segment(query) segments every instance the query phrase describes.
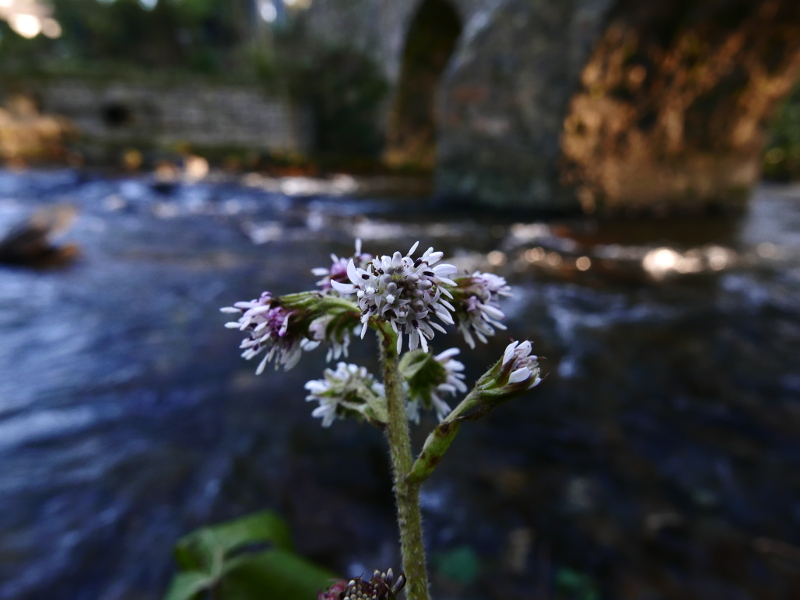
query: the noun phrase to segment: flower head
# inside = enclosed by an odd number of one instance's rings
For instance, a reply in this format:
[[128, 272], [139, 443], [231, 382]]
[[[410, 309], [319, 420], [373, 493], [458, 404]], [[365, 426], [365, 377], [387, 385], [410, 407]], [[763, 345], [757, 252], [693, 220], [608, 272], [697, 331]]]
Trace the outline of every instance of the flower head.
[[401, 573], [395, 580], [392, 570], [383, 573], [376, 570], [371, 579], [367, 581], [360, 577], [348, 581], [342, 580], [335, 583], [326, 591], [318, 594], [318, 600], [395, 600], [405, 584], [405, 576]]
[[502, 359], [497, 368], [492, 386], [508, 393], [525, 391], [539, 384], [541, 380], [537, 355], [532, 355], [532, 343], [527, 340], [521, 343], [517, 341], [511, 343], [507, 346]]
[[362, 253], [362, 244], [360, 239], [355, 239], [355, 252], [351, 258], [339, 257], [335, 254], [331, 254], [332, 265], [328, 268], [315, 268], [311, 270], [313, 275], [323, 277], [315, 284], [326, 292], [332, 290], [331, 282], [336, 281], [340, 283], [347, 283], [348, 280], [347, 269], [348, 262], [352, 259], [357, 267], [363, 268], [372, 258], [371, 254]]
[[326, 369], [324, 373], [324, 379], [307, 381], [305, 387], [310, 393], [305, 400], [319, 402], [319, 406], [312, 411], [312, 416], [322, 418], [322, 427], [329, 427], [336, 418], [344, 419], [348, 416], [362, 416], [374, 422], [386, 422], [384, 385], [377, 382], [367, 369], [356, 365], [338, 362], [336, 370]]
[[241, 314], [238, 320], [226, 323], [225, 327], [247, 332], [248, 336], [242, 342], [240, 346], [243, 350], [242, 357], [249, 360], [266, 350], [266, 354], [257, 367], [256, 373], [261, 375], [268, 361], [275, 359], [277, 367], [282, 364], [287, 371], [298, 363], [303, 347], [306, 342], [305, 329], [298, 321], [299, 311], [286, 308], [278, 298], [273, 297], [269, 292], [263, 292], [259, 299], [246, 302], [237, 302], [231, 307], [225, 307], [220, 310], [225, 313]]
[[374, 317], [388, 322], [398, 335], [397, 352], [401, 352], [403, 335], [408, 335], [410, 350], [421, 346], [426, 352], [428, 347], [427, 341], [434, 337], [434, 328], [444, 332], [440, 325], [431, 321], [434, 315], [444, 324], [453, 324], [451, 313], [455, 308], [442, 296], [453, 298], [444, 285], [455, 286], [455, 282], [445, 277], [457, 271], [454, 266], [447, 264], [434, 265], [440, 260], [443, 254], [430, 248], [420, 257], [414, 260], [411, 256], [417, 248], [417, 242], [404, 257], [397, 251], [391, 256], [377, 257], [366, 264], [363, 268], [356, 265], [352, 258], [347, 265], [347, 273], [350, 283], [343, 283], [331, 278], [331, 286], [339, 293], [345, 295], [355, 294], [362, 314], [362, 339], [366, 331], [369, 319]]
[[506, 317], [500, 309], [499, 300], [500, 296], [511, 296], [511, 289], [504, 278], [490, 273], [483, 273], [477, 271], [470, 276], [457, 278], [457, 289], [453, 290], [455, 313], [455, 320], [458, 328], [471, 348], [475, 347], [473, 335], [483, 342], [487, 342], [487, 336], [494, 335], [496, 329], [506, 330], [506, 326], [499, 321]]
[[464, 364], [452, 358], [460, 353], [459, 348], [452, 348], [435, 356], [422, 352], [406, 354], [401, 362], [401, 372], [406, 380], [409, 398], [406, 412], [409, 420], [419, 423], [419, 407], [435, 410], [439, 421], [443, 420], [451, 410], [450, 406], [443, 400], [441, 396], [450, 395], [455, 396], [458, 392], [467, 393], [467, 387], [464, 382]]

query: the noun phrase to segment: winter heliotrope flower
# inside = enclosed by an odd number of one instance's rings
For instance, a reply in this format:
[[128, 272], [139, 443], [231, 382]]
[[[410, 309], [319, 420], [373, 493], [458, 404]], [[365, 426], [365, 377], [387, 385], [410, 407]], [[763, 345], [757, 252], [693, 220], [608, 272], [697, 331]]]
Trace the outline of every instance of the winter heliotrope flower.
[[456, 278], [457, 289], [453, 290], [455, 313], [455, 321], [458, 328], [471, 348], [475, 348], [474, 334], [482, 343], [487, 343], [487, 336], [494, 335], [496, 329], [505, 330], [506, 326], [500, 322], [505, 316], [499, 305], [499, 297], [504, 296], [511, 296], [511, 289], [504, 278], [490, 273], [483, 273], [477, 271], [470, 276]]
[[336, 418], [344, 418], [348, 416], [362, 416], [374, 422], [386, 422], [385, 391], [383, 384], [377, 382], [365, 367], [339, 362], [335, 370], [325, 369], [324, 379], [307, 381], [305, 387], [310, 393], [305, 400], [319, 402], [319, 406], [311, 413], [313, 417], [322, 418], [322, 427], [329, 427]]
[[435, 356], [425, 353], [409, 353], [405, 355], [400, 365], [401, 373], [407, 382], [408, 402], [406, 411], [408, 420], [419, 423], [419, 408], [434, 409], [440, 422], [450, 413], [451, 409], [442, 396], [448, 395], [455, 396], [458, 392], [467, 393], [467, 387], [464, 382], [465, 377], [463, 373], [464, 364], [452, 358], [460, 353], [459, 348], [451, 348]]
[[343, 295], [356, 295], [357, 303], [362, 313], [362, 339], [366, 331], [370, 317], [387, 321], [398, 335], [397, 352], [401, 352], [403, 335], [408, 335], [409, 348], [413, 350], [420, 346], [427, 352], [428, 343], [434, 336], [434, 329], [444, 332], [443, 328], [431, 320], [434, 315], [443, 323], [452, 324], [453, 306], [443, 297], [452, 298], [451, 294], [443, 286], [456, 286], [455, 282], [446, 277], [458, 271], [453, 265], [445, 264], [435, 265], [442, 257], [443, 253], [430, 248], [420, 257], [413, 260], [412, 255], [418, 246], [417, 242], [404, 257], [399, 251], [390, 256], [381, 256], [369, 261], [364, 268], [357, 266], [352, 258], [348, 263], [346, 270], [350, 283], [341, 283], [335, 279], [331, 279], [332, 288]]
[[277, 367], [282, 364], [287, 371], [295, 366], [300, 358], [304, 344], [308, 343], [302, 327], [295, 326], [297, 311], [289, 309], [282, 305], [279, 299], [274, 297], [268, 292], [263, 292], [259, 299], [255, 299], [248, 302], [237, 302], [233, 306], [220, 309], [223, 313], [241, 314], [240, 319], [224, 324], [228, 328], [238, 329], [249, 333], [239, 347], [244, 350], [241, 357], [249, 360], [266, 350], [266, 354], [257, 367], [256, 374], [261, 374], [269, 361], [275, 359]]

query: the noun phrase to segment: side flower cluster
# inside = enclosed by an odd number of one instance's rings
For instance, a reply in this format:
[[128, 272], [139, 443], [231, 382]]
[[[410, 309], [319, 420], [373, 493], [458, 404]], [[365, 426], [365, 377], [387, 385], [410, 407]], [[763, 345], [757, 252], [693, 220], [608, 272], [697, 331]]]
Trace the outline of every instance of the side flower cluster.
[[365, 367], [339, 362], [335, 370], [325, 369], [324, 379], [307, 381], [305, 387], [310, 393], [305, 400], [318, 402], [319, 406], [313, 410], [312, 417], [322, 418], [322, 427], [329, 427], [336, 418], [344, 419], [348, 416], [363, 416], [374, 422], [386, 422], [384, 385], [377, 382]]
[[408, 355], [411, 360], [405, 360], [401, 364], [401, 371], [406, 379], [408, 394], [408, 400], [406, 412], [409, 420], [419, 424], [420, 408], [435, 410], [437, 417], [441, 422], [452, 410], [442, 396], [455, 396], [458, 392], [467, 393], [467, 387], [464, 382], [465, 377], [463, 373], [464, 367], [463, 363], [452, 358], [460, 353], [459, 348], [451, 348], [435, 356], [423, 354], [415, 361], [415, 357]]
[[431, 320], [434, 315], [444, 324], [453, 324], [451, 313], [455, 308], [443, 297], [452, 298], [452, 294], [443, 286], [456, 286], [455, 282], [446, 277], [458, 271], [453, 265], [445, 264], [434, 266], [444, 255], [430, 248], [419, 258], [411, 258], [419, 243], [416, 243], [405, 256], [396, 251], [392, 256], [382, 256], [369, 261], [364, 268], [357, 266], [352, 258], [348, 263], [346, 270], [350, 283], [343, 283], [331, 278], [332, 288], [343, 295], [355, 295], [362, 314], [362, 339], [368, 326], [369, 319], [375, 317], [385, 320], [398, 335], [397, 352], [401, 352], [403, 336], [408, 335], [409, 348], [413, 350], [420, 346], [427, 352], [428, 341], [434, 338], [434, 329], [444, 332], [444, 328]]
[[268, 292], [263, 292], [260, 298], [245, 302], [237, 302], [233, 306], [220, 309], [222, 313], [240, 314], [239, 320], [225, 323], [226, 328], [238, 329], [248, 334], [239, 347], [243, 350], [242, 357], [249, 360], [265, 351], [266, 353], [257, 368], [256, 373], [261, 374], [269, 361], [275, 359], [277, 367], [282, 364], [287, 371], [295, 366], [299, 360], [304, 346], [305, 336], [299, 333], [293, 323], [296, 312], [283, 306], [279, 299], [275, 298]]
[[466, 342], [472, 348], [476, 347], [473, 335], [483, 343], [487, 343], [487, 336], [495, 335], [495, 329], [505, 330], [506, 326], [500, 322], [505, 316], [500, 307], [499, 300], [501, 296], [511, 296], [511, 289], [504, 278], [490, 273], [483, 273], [477, 271], [470, 276], [456, 278], [457, 287], [453, 292], [455, 311], [455, 321]]

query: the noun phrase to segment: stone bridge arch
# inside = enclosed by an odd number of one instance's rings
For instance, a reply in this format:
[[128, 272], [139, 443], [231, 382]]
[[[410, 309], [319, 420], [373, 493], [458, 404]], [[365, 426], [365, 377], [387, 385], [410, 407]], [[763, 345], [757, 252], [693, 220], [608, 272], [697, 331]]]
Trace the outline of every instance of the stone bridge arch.
[[398, 166], [414, 166], [428, 169], [435, 167], [437, 134], [439, 129], [439, 99], [440, 85], [446, 68], [451, 59], [462, 31], [461, 15], [451, 0], [421, 0], [417, 5], [408, 25], [397, 84], [395, 88], [388, 117], [385, 159], [390, 164]]
[[[660, 0], [448, 0], [464, 25], [437, 85], [436, 164], [437, 191], [444, 196], [471, 198], [492, 206], [551, 210], [648, 209], [655, 205], [695, 209], [712, 203], [737, 204], [759, 176], [765, 128], [776, 107], [800, 77], [800, 3], [796, 0]], [[314, 7], [349, 5], [350, 27], [331, 27], [378, 60], [396, 100], [403, 87], [403, 55], [422, 0], [315, 0]], [[395, 104], [388, 102], [383, 117], [390, 145], [398, 138]]]

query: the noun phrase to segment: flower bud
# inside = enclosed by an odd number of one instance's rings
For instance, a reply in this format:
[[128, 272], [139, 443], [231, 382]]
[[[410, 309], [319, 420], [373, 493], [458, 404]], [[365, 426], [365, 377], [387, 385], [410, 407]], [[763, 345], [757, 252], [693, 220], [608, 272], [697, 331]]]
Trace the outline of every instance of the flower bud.
[[482, 396], [489, 396], [493, 398], [508, 397], [522, 393], [538, 385], [541, 381], [538, 357], [531, 354], [532, 348], [531, 342], [527, 340], [521, 343], [516, 341], [507, 346], [501, 360], [497, 363], [479, 380], [477, 385]]

